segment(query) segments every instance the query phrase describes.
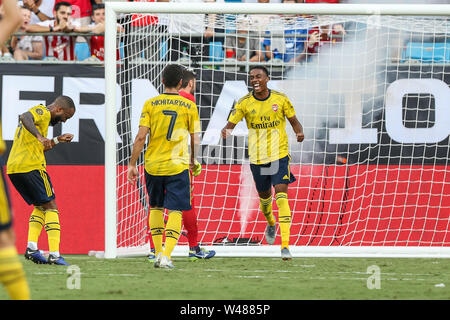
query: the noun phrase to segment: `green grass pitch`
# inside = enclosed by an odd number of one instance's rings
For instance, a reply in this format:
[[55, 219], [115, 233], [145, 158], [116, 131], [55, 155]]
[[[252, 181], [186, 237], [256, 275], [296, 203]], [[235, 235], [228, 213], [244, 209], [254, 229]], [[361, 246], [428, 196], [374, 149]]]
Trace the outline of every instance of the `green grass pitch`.
[[[295, 258], [290, 261], [283, 261], [279, 258], [236, 258], [220, 257], [192, 262], [183, 257], [174, 257], [175, 270], [156, 269], [143, 257], [135, 258], [101, 259], [84, 255], [67, 255], [65, 259], [79, 270], [79, 277], [75, 278], [68, 267], [51, 265], [38, 265], [22, 259], [31, 291], [32, 300], [158, 300], [162, 299], [173, 300], [316, 300], [371, 300], [375, 299], [392, 300], [416, 299], [427, 300], [450, 300], [450, 266], [448, 259], [358, 258]], [[367, 272], [372, 265], [379, 269], [379, 286], [371, 289], [367, 287], [377, 283], [367, 279], [375, 274]], [[0, 299], [8, 299], [3, 287], [0, 291]]]

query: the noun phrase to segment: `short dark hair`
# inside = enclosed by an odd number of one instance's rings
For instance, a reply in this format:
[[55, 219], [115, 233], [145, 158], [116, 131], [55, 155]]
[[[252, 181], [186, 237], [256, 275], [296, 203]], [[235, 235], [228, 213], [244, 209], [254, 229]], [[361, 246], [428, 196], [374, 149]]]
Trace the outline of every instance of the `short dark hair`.
[[185, 68], [180, 65], [176, 64], [168, 64], [164, 69], [162, 73], [162, 80], [164, 84], [165, 87], [170, 88], [176, 88], [182, 79], [183, 77], [184, 69]]
[[261, 65], [257, 65], [250, 67], [249, 72], [249, 74], [252, 70], [256, 69], [259, 69], [263, 71], [266, 75], [267, 76], [269, 76], [269, 72], [268, 72], [267, 68]]
[[58, 96], [55, 101], [55, 104], [65, 109], [73, 109], [75, 112], [75, 105], [72, 99], [68, 96], [61, 95], [63, 96]]
[[196, 79], [196, 75], [193, 71], [186, 68], [183, 73], [183, 76], [181, 88], [186, 88], [191, 80], [195, 80]]
[[63, 1], [56, 3], [54, 7], [54, 11], [56, 12], [60, 9], [59, 8], [63, 6], [68, 7], [72, 7], [72, 4], [66, 1]]
[[104, 3], [101, 3], [97, 4], [93, 4], [92, 7], [92, 15], [96, 10], [100, 9], [104, 9], [105, 8], [105, 4]]

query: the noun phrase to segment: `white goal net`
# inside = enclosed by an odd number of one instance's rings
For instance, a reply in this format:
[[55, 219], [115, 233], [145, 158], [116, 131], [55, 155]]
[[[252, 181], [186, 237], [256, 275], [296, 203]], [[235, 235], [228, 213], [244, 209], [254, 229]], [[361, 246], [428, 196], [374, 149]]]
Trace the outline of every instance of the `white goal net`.
[[[317, 14], [314, 5], [264, 6], [264, 13], [241, 12], [239, 5], [216, 5], [199, 7], [198, 15], [173, 3], [173, 13], [167, 13], [167, 6], [141, 5], [132, 12], [134, 3], [127, 3], [127, 8], [107, 3], [107, 15], [117, 11], [106, 28], [107, 46], [114, 42], [121, 59], [110, 56], [106, 63], [109, 99], [115, 99], [121, 109], [109, 117], [116, 122], [116, 132], [110, 132], [116, 160], [105, 175], [114, 174], [115, 184], [108, 201], [114, 201], [114, 212], [107, 212], [111, 226], [107, 234], [114, 246], [112, 255], [147, 253], [149, 248], [148, 201], [141, 158], [141, 179], [136, 188], [127, 182], [126, 169], [144, 102], [162, 92], [161, 71], [169, 63], [179, 63], [195, 71], [197, 78], [196, 100], [202, 125], [201, 175], [194, 179], [194, 200], [198, 222], [200, 244], [228, 256], [279, 256], [280, 233], [271, 247], [264, 240], [266, 221], [259, 208], [259, 200], [249, 168], [245, 122], [238, 123], [231, 138], [222, 141], [220, 134], [235, 103], [249, 91], [248, 70], [253, 65], [264, 65], [270, 74], [269, 88], [285, 93], [293, 103], [297, 117], [304, 127], [305, 140], [301, 143], [296, 142], [294, 133], [288, 122], [291, 170], [298, 180], [289, 186], [288, 196], [292, 214], [290, 241], [292, 255], [341, 256], [448, 256], [450, 251], [450, 175], [449, 171], [450, 97], [450, 37], [449, 6], [440, 6], [440, 15], [430, 15], [425, 6], [413, 16], [404, 6], [398, 6], [395, 15], [383, 14], [383, 7], [371, 7], [359, 14], [343, 13], [344, 5], [321, 5], [328, 12], [339, 7], [341, 15]], [[185, 229], [174, 254], [187, 254]], [[260, 9], [250, 5], [247, 10]], [[274, 216], [278, 215], [274, 202]]]

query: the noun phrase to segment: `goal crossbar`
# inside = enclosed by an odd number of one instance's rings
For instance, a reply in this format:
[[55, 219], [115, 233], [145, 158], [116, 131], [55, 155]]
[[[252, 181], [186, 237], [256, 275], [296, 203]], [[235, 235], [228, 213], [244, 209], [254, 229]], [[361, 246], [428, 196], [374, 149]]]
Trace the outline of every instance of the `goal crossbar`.
[[[259, 4], [255, 3], [243, 5], [232, 3], [223, 4], [219, 3], [192, 3], [187, 6], [182, 3], [106, 2], [105, 7], [106, 18], [105, 45], [105, 91], [106, 95], [105, 106], [116, 106], [116, 53], [117, 41], [116, 22], [119, 13], [135, 13], [206, 14], [300, 14], [323, 15], [381, 15], [424, 16], [450, 16], [450, 5], [441, 5], [369, 4]], [[107, 107], [105, 114], [106, 125], [105, 146], [105, 258], [114, 258], [118, 257], [116, 225], [116, 187], [116, 139], [117, 125], [115, 108]], [[450, 247], [390, 247], [380, 246], [351, 248], [353, 247], [305, 247], [299, 246], [291, 249], [293, 256], [349, 256], [368, 257], [372, 256], [395, 257], [450, 257]], [[251, 250], [255, 256], [272, 256], [275, 252], [279, 255], [279, 248], [271, 246], [258, 247], [220, 246], [216, 250], [224, 256], [246, 256]], [[174, 255], [185, 254], [186, 247], [181, 246], [175, 250]], [[217, 248], [213, 246], [209, 248]]]

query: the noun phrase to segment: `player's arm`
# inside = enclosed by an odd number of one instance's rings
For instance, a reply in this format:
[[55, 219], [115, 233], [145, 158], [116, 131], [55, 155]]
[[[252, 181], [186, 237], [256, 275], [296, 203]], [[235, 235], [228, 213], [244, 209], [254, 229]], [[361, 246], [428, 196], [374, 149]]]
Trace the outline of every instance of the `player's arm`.
[[43, 136], [41, 134], [35, 124], [34, 118], [32, 113], [28, 111], [19, 116], [19, 119], [24, 127], [43, 144], [45, 150], [51, 149], [54, 145], [54, 141]]
[[4, 13], [3, 17], [0, 21], [0, 42], [1, 44], [8, 40], [11, 34], [17, 30], [22, 23], [22, 17], [19, 9], [17, 5], [17, 0], [3, 0], [2, 3]]
[[138, 171], [136, 166], [140, 155], [145, 145], [146, 139], [150, 131], [150, 128], [145, 126], [140, 126], [133, 145], [132, 150], [131, 157], [128, 166], [127, 178], [130, 183], [134, 183], [136, 180], [138, 175]]
[[302, 142], [304, 139], [303, 127], [295, 115], [293, 117], [287, 118], [291, 125], [293, 129], [296, 134], [296, 137], [298, 142]]

